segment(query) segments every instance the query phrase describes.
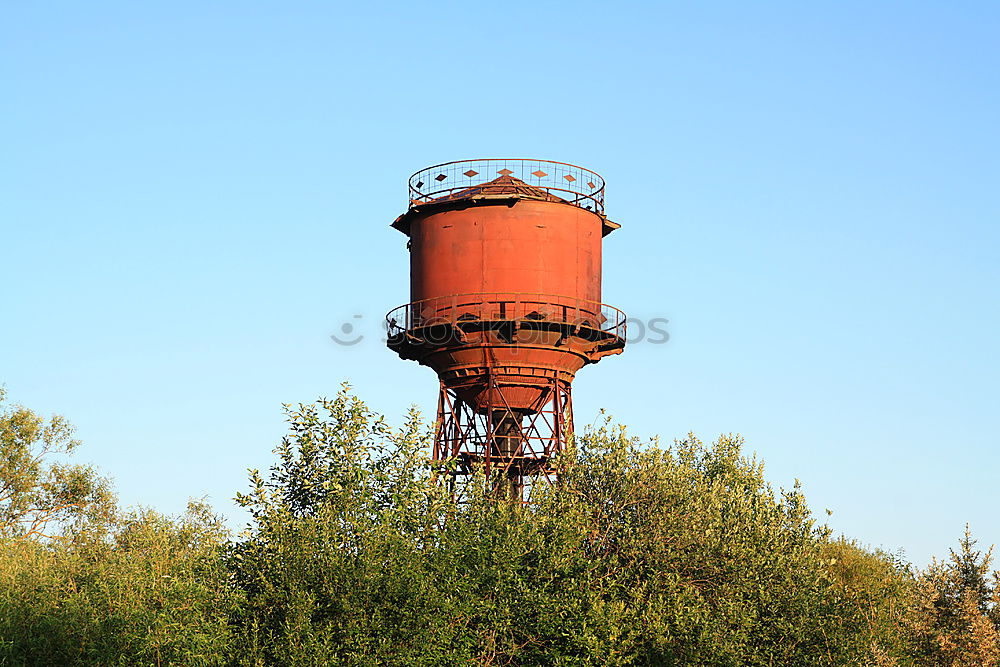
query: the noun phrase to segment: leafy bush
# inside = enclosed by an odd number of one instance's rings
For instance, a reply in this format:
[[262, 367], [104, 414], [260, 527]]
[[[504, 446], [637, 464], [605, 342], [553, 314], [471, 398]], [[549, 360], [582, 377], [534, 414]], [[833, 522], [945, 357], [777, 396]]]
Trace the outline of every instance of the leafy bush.
[[236, 498], [252, 517], [246, 531], [233, 541], [209, 507], [196, 502], [180, 517], [117, 509], [108, 482], [89, 466], [70, 466], [59, 458], [76, 447], [70, 424], [60, 418], [43, 419], [20, 405], [0, 412], [0, 549], [0, 665], [170, 665], [254, 667], [331, 665], [752, 665], [991, 666], [1000, 664], [1000, 589], [989, 551], [979, 551], [968, 532], [950, 559], [916, 573], [901, 559], [834, 536], [814, 520], [799, 489], [772, 491], [760, 463], [741, 454], [742, 440], [730, 434], [707, 446], [691, 435], [666, 447], [638, 440], [610, 421], [582, 435], [560, 461], [559, 485], [536, 487], [529, 505], [498, 498], [480, 472], [457, 503], [426, 456], [429, 435], [416, 412], [395, 430], [345, 389], [333, 399], [287, 409], [289, 429], [266, 476], [252, 470], [249, 490]]
[[226, 535], [216, 519], [203, 505], [192, 504], [185, 515], [175, 519], [143, 510], [120, 518], [108, 536], [46, 542], [6, 540], [0, 554], [0, 664], [14, 665], [225, 665], [230, 646], [227, 616], [233, 602], [220, 552]]
[[229, 655], [228, 614], [233, 605], [233, 592], [221, 555], [228, 536], [219, 519], [203, 503], [192, 503], [182, 517], [167, 517], [148, 510], [120, 512], [109, 484], [93, 467], [65, 462], [64, 457], [80, 444], [72, 438], [73, 428], [62, 416], [45, 419], [21, 405], [0, 410], [0, 665], [221, 665]]
[[[610, 423], [580, 438], [576, 453], [565, 458], [559, 487], [538, 491], [532, 503], [524, 507], [490, 497], [481, 479], [466, 503], [454, 504], [434, 478], [424, 454], [427, 439], [415, 414], [396, 432], [347, 392], [331, 400], [289, 411], [290, 431], [267, 478], [254, 472], [250, 491], [238, 499], [252, 514], [251, 534], [233, 547], [229, 558], [245, 601], [239, 615], [244, 664], [624, 664], [689, 665], [857, 664], [879, 653], [895, 652], [902, 606], [889, 604], [904, 591], [905, 572], [893, 561], [829, 539], [826, 530], [815, 525], [798, 488], [775, 494], [764, 480], [762, 465], [740, 455], [741, 439], [727, 435], [708, 448], [692, 436], [665, 449], [641, 443]], [[863, 554], [867, 570], [855, 563], [850, 578], [834, 553]]]

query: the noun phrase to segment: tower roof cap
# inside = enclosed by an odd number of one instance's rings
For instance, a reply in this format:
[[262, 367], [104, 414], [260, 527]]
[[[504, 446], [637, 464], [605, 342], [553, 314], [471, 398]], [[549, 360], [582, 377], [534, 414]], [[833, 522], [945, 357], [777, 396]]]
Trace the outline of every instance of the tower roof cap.
[[569, 204], [604, 215], [604, 179], [591, 170], [566, 163], [534, 159], [508, 158], [488, 158], [484, 159], [463, 160], [435, 165], [416, 172], [409, 180], [409, 196], [410, 208], [430, 203], [442, 203], [467, 199], [513, 197]]

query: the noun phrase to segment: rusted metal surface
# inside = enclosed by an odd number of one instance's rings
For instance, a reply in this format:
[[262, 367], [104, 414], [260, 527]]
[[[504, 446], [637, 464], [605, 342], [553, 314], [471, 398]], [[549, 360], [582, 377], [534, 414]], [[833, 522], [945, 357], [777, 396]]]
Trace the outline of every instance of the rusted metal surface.
[[572, 429], [571, 382], [582, 367], [624, 350], [626, 315], [601, 301], [602, 237], [619, 226], [604, 217], [604, 181], [595, 173], [573, 165], [539, 160], [486, 159], [452, 162], [418, 171], [410, 180], [410, 208], [392, 225], [409, 236], [411, 302], [390, 312], [387, 317], [388, 346], [405, 359], [414, 360], [436, 371], [441, 385], [434, 459], [452, 461], [451, 482], [455, 486], [477, 466], [483, 466], [497, 492], [522, 499], [534, 481], [554, 479], [553, 458], [563, 449]]
[[493, 203], [458, 209], [429, 208], [410, 220], [410, 301], [472, 293], [521, 293], [556, 294], [578, 300], [601, 301], [602, 219], [598, 215], [570, 205], [536, 200], [514, 200], [516, 204]]

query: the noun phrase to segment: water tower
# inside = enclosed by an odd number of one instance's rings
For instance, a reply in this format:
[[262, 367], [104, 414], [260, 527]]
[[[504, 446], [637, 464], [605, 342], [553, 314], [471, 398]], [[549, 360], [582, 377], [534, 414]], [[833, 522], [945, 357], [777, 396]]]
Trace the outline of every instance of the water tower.
[[532, 482], [555, 479], [554, 457], [563, 449], [572, 430], [571, 384], [577, 371], [625, 348], [625, 314], [601, 302], [602, 238], [620, 226], [604, 215], [604, 181], [597, 173], [565, 163], [524, 159], [482, 159], [451, 162], [422, 169], [409, 179], [409, 208], [391, 226], [408, 236], [410, 259], [410, 302], [387, 314], [388, 346], [405, 359], [414, 360], [436, 371], [440, 385], [433, 459], [454, 461], [451, 484], [457, 493], [478, 465], [496, 492], [521, 500]]

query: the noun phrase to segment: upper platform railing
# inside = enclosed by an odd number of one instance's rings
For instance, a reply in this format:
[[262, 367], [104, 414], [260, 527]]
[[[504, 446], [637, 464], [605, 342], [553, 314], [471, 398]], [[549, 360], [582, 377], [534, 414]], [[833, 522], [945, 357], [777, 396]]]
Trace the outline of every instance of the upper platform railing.
[[590, 170], [570, 164], [544, 160], [512, 158], [487, 158], [456, 161], [428, 167], [417, 172], [409, 178], [409, 199], [412, 206], [455, 195], [463, 191], [492, 181], [502, 176], [510, 176], [558, 197], [568, 203], [600, 214], [604, 212], [605, 183], [601, 176]]

